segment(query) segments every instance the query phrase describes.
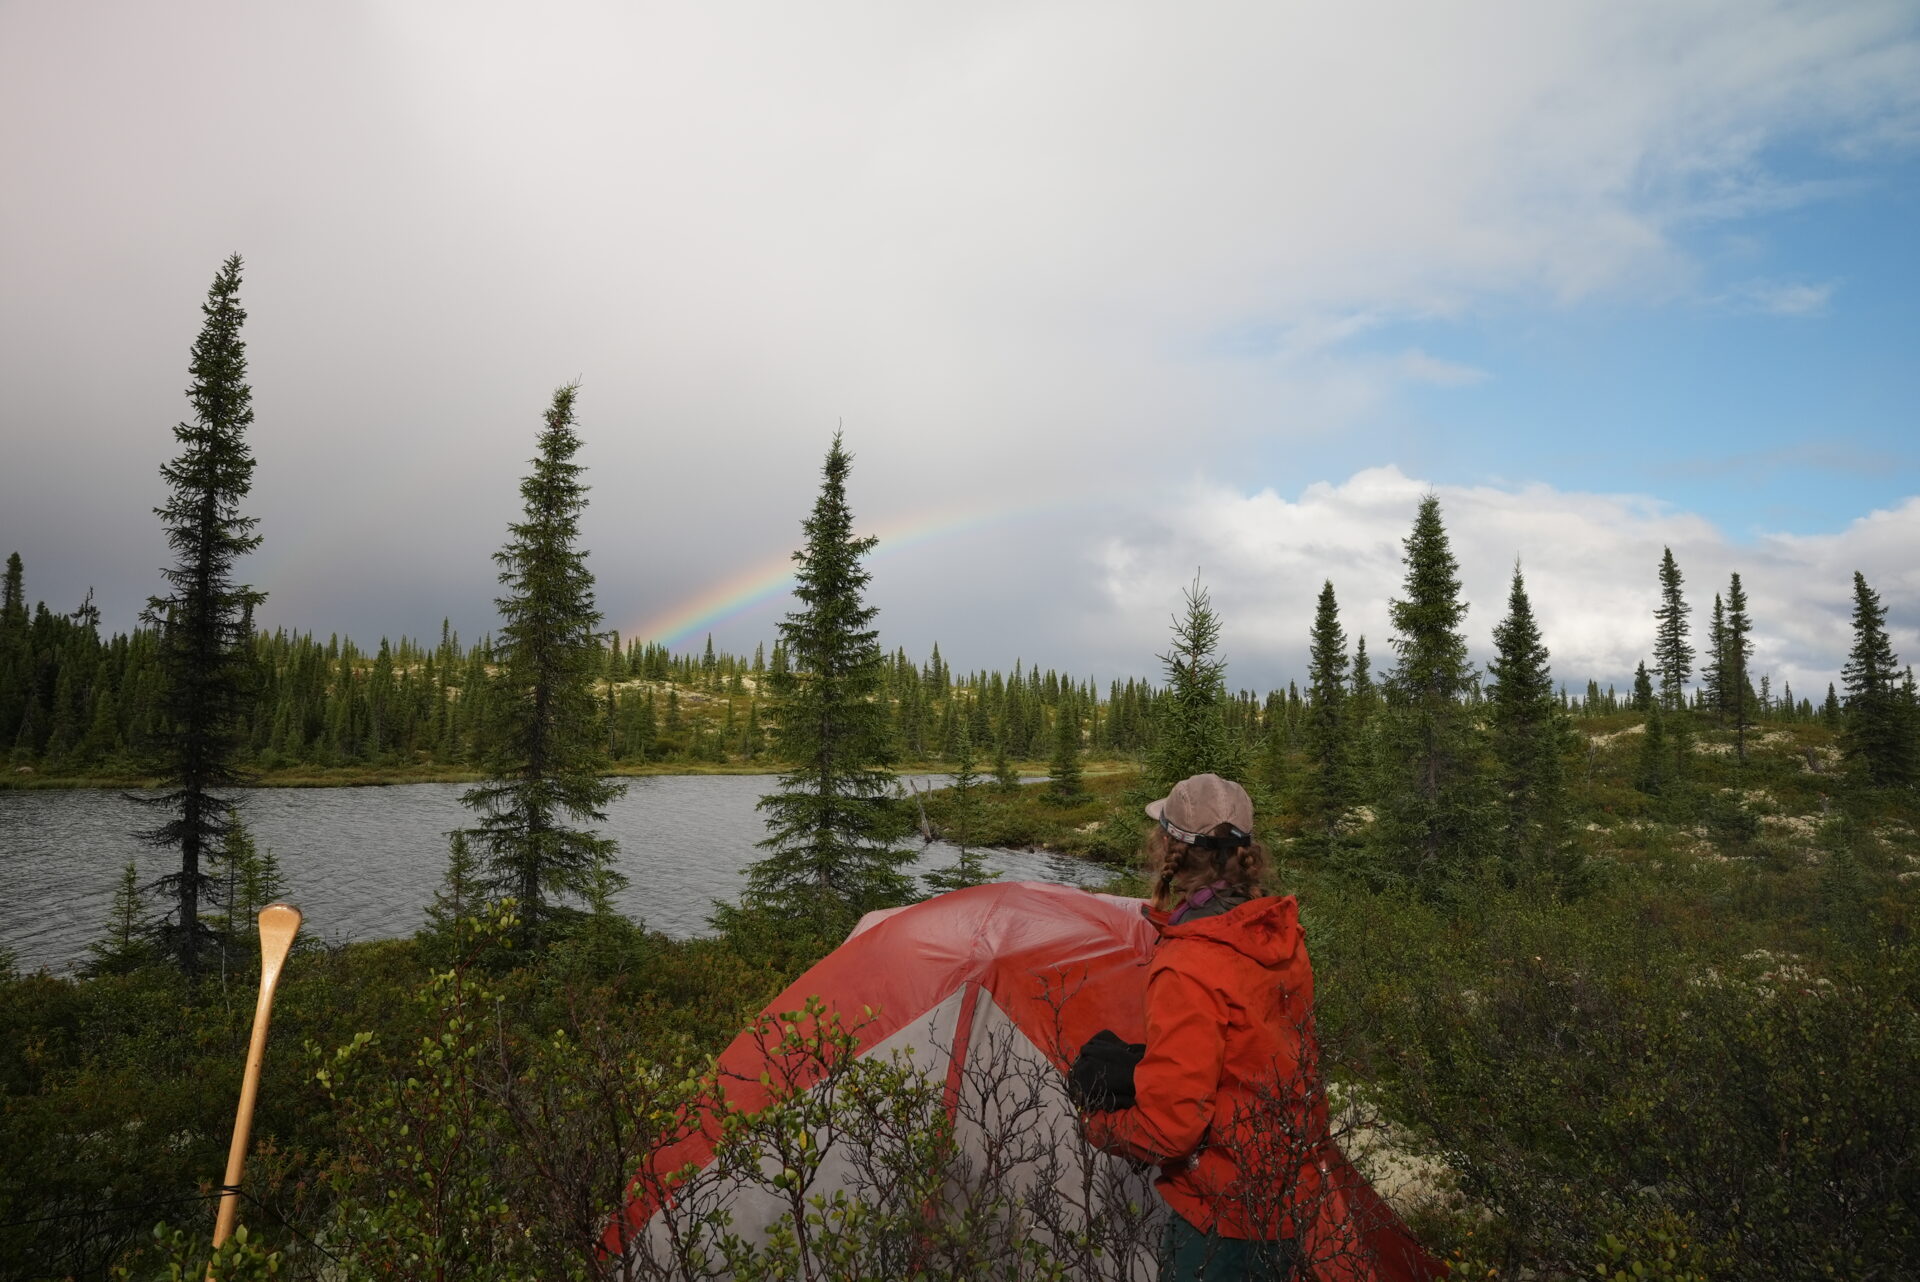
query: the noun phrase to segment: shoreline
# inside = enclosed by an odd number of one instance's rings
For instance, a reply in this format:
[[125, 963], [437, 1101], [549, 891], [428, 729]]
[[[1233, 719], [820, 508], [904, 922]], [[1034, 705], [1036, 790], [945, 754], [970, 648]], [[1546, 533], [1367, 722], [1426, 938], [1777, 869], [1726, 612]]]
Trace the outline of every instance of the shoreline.
[[[235, 789], [381, 787], [428, 783], [475, 783], [487, 777], [482, 772], [465, 767], [449, 766], [295, 768], [261, 773]], [[0, 791], [147, 790], [159, 788], [159, 781], [150, 775], [46, 775], [8, 771], [0, 774]], [[785, 772], [785, 767], [761, 763], [708, 763], [668, 762], [618, 766], [608, 771], [605, 777], [618, 779], [669, 776], [776, 776]], [[951, 762], [906, 762], [892, 768], [897, 775], [935, 775], [952, 773]], [[1086, 763], [1085, 772], [1089, 777], [1132, 769], [1130, 763], [1115, 760]], [[1047, 768], [1044, 762], [1016, 763], [1021, 777], [1046, 778]]]

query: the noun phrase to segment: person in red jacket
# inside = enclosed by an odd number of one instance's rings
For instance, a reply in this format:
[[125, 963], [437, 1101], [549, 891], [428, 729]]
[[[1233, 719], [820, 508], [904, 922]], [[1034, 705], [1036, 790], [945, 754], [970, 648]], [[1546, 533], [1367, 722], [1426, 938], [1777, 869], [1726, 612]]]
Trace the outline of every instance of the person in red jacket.
[[1085, 1134], [1096, 1147], [1161, 1168], [1156, 1186], [1172, 1211], [1159, 1256], [1162, 1280], [1293, 1279], [1301, 1262], [1297, 1243], [1309, 1233], [1319, 1188], [1319, 1141], [1327, 1134], [1325, 1104], [1316, 1079], [1310, 1027], [1313, 980], [1295, 899], [1261, 893], [1268, 854], [1252, 837], [1253, 805], [1242, 786], [1209, 773], [1182, 781], [1146, 811], [1159, 824], [1148, 845], [1155, 895], [1143, 910], [1161, 934], [1147, 973], [1145, 1048], [1133, 1075], [1133, 1106], [1085, 1115]]

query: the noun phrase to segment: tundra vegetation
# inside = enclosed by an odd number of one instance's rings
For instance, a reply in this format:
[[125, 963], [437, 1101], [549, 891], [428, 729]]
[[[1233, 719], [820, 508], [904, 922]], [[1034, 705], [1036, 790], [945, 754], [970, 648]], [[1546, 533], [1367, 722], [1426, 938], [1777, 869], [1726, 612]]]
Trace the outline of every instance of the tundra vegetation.
[[[499, 637], [379, 646], [255, 631], [243, 608], [208, 661], [247, 677], [222, 726], [228, 770], [468, 774], [483, 823], [452, 838], [445, 885], [415, 938], [298, 948], [281, 981], [237, 1237], [214, 1266], [222, 1279], [976, 1276], [1098, 1277], [1140, 1232], [1124, 1215], [1067, 1243], [988, 1170], [936, 1225], [926, 1218], [957, 1168], [938, 1087], [905, 1066], [850, 1058], [856, 1027], [823, 1020], [756, 1022], [764, 1004], [832, 946], [860, 911], [980, 880], [979, 847], [1030, 844], [1110, 865], [1116, 890], [1140, 887], [1141, 802], [1174, 777], [1209, 767], [1248, 783], [1278, 890], [1299, 895], [1316, 966], [1321, 1078], [1350, 1147], [1431, 1248], [1467, 1277], [1909, 1277], [1920, 1271], [1920, 944], [1920, 709], [1886, 627], [1891, 607], [1856, 574], [1850, 657], [1819, 703], [1755, 673], [1745, 585], [1731, 581], [1696, 656], [1680, 570], [1670, 552], [1649, 572], [1648, 657], [1629, 692], [1561, 686], [1517, 566], [1484, 676], [1469, 659], [1459, 577], [1437, 501], [1418, 507], [1378, 678], [1330, 583], [1301, 631], [1313, 659], [1303, 690], [1233, 690], [1213, 602], [1197, 580], [1177, 606], [1161, 680], [1095, 683], [1030, 666], [963, 672], [881, 646], [847, 509], [848, 456], [835, 440], [799, 554], [805, 588], [774, 645], [749, 657], [602, 636], [568, 517], [580, 500], [570, 389], [562, 389], [505, 553]], [[278, 893], [283, 872], [231, 807], [203, 815], [193, 903], [123, 873], [85, 975], [22, 973], [0, 952], [0, 1278], [199, 1278], [248, 1033], [252, 911]], [[96, 611], [29, 611], [17, 555], [0, 599], [0, 732], [20, 781], [142, 779], [141, 759], [182, 734], [180, 606], [134, 633], [101, 640]], [[619, 768], [779, 768], [766, 849], [742, 904], [718, 906], [713, 936], [675, 941], [608, 910], [592, 828], [601, 755]], [[713, 1206], [670, 1259], [618, 1262], [593, 1248], [636, 1173], [681, 1135], [689, 1102], [711, 1094], [714, 1052], [751, 1026], [825, 1066], [844, 1090], [788, 1094], [728, 1132], [785, 1157], [765, 1167], [733, 1149], [729, 1178], [766, 1180], [787, 1208], [786, 1231], [743, 1242]], [[924, 800], [925, 822], [969, 854], [917, 886], [896, 857], [919, 816], [884, 786], [901, 763], [956, 766], [956, 785]], [[872, 1197], [836, 1202], [815, 1188], [818, 1128], [835, 1129]], [[1020, 783], [1020, 764], [1051, 766], [1055, 784]], [[555, 708], [547, 739], [528, 727], [541, 707]]]

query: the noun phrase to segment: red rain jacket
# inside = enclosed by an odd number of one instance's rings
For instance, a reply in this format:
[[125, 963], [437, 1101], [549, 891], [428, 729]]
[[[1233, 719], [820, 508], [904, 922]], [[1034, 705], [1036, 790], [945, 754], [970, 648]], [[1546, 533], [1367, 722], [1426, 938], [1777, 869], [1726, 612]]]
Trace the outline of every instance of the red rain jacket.
[[1229, 1238], [1274, 1239], [1305, 1231], [1319, 1210], [1321, 1147], [1328, 1132], [1308, 1017], [1313, 1001], [1313, 980], [1295, 898], [1257, 898], [1219, 915], [1168, 926], [1165, 913], [1147, 913], [1161, 935], [1148, 971], [1146, 1051], [1135, 1073], [1136, 1107], [1087, 1116], [1087, 1137], [1098, 1148], [1161, 1166], [1157, 1187], [1168, 1204], [1195, 1226]]

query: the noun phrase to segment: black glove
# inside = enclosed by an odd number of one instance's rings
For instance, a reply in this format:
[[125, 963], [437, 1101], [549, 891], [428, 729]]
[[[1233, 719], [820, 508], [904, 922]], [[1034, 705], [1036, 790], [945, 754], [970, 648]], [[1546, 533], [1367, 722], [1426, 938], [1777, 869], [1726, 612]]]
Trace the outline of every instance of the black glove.
[[1070, 1097], [1085, 1111], [1110, 1111], [1134, 1106], [1136, 1099], [1133, 1077], [1135, 1069], [1145, 1053], [1145, 1043], [1127, 1043], [1111, 1030], [1103, 1029], [1090, 1038], [1071, 1065], [1067, 1076]]

